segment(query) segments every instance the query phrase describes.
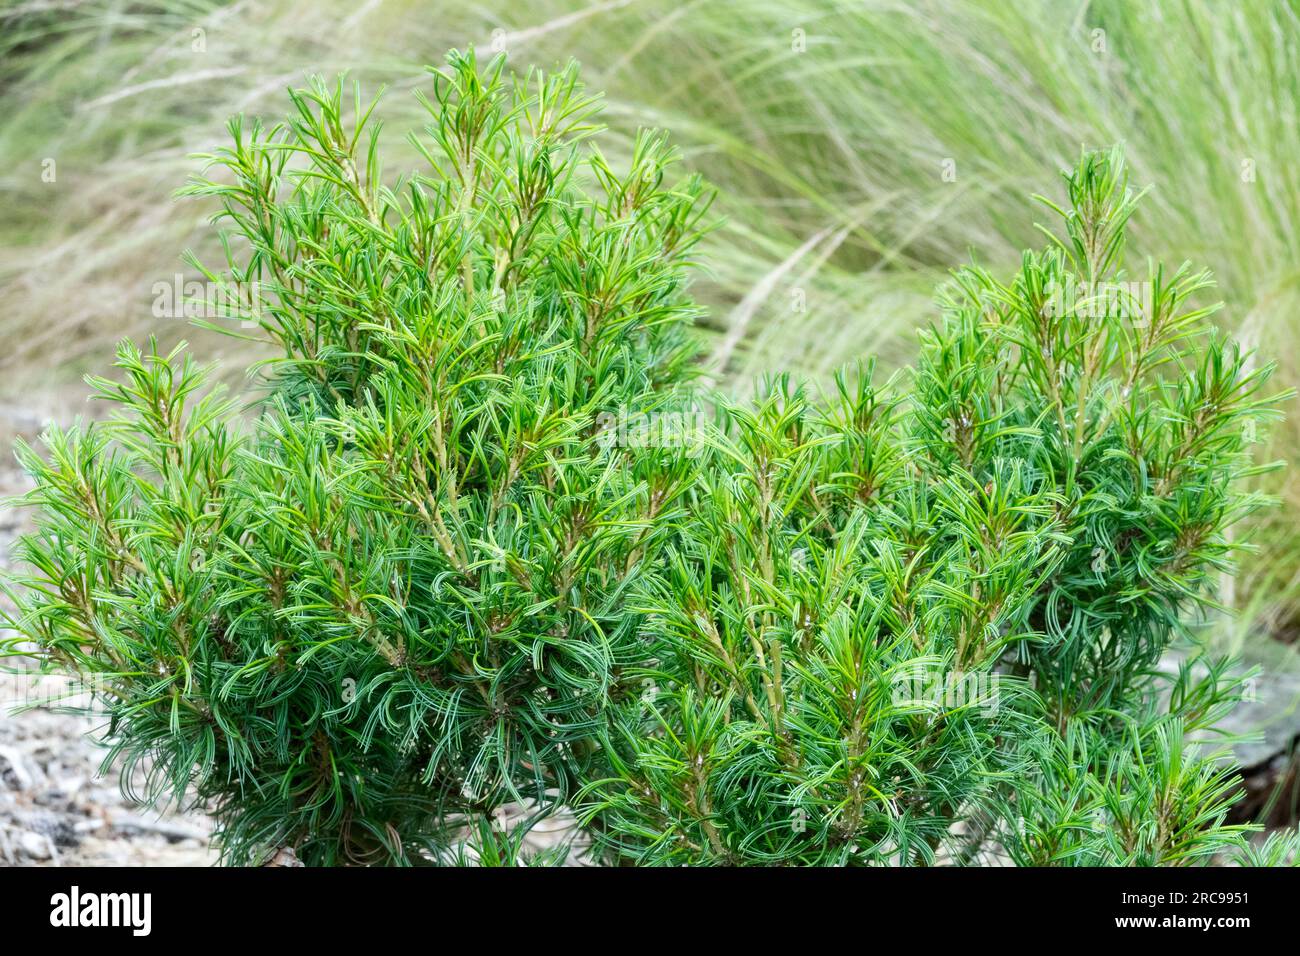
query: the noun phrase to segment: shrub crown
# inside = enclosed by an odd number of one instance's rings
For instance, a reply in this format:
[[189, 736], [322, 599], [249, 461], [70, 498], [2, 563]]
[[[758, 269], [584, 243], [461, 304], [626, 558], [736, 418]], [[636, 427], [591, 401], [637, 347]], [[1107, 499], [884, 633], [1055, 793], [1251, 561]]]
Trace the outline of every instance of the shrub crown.
[[188, 357], [122, 345], [116, 379], [91, 382], [119, 411], [111, 420], [48, 431], [44, 454], [20, 445], [39, 529], [22, 540], [15, 623], [53, 666], [99, 677], [113, 754], [150, 765], [149, 798], [192, 791], [217, 815], [226, 860], [245, 863], [287, 843], [310, 863], [454, 861], [457, 829], [472, 822], [486, 860], [512, 861], [520, 844], [487, 822], [504, 801], [576, 805], [605, 859], [644, 863], [777, 864], [972, 862], [993, 851], [1020, 863], [1190, 863], [1241, 845], [1241, 830], [1223, 823], [1235, 789], [1225, 766], [1189, 742], [1212, 730], [1241, 692], [1223, 662], [1161, 673], [1161, 656], [1196, 617], [1234, 549], [1226, 531], [1262, 502], [1244, 491], [1252, 423], [1272, 416], [1267, 371], [1205, 325], [1205, 274], [1148, 264], [1136, 281], [1124, 269], [1124, 228], [1136, 205], [1118, 152], [1086, 153], [1068, 177], [1058, 231], [1005, 282], [976, 267], [956, 272], [913, 370], [881, 383], [869, 362], [844, 370], [827, 396], [776, 375], [747, 403], [695, 389], [686, 275], [711, 195], [695, 176], [667, 183], [676, 156], [659, 134], [640, 134], [622, 176], [588, 143], [598, 109], [572, 68], [517, 80], [458, 52], [432, 78], [428, 126], [410, 138], [427, 168], [385, 185], [372, 104], [320, 83], [292, 93], [294, 115], [273, 129], [231, 122], [232, 142], [186, 192], [219, 201], [229, 260], [214, 283], [259, 283], [261, 332], [278, 348], [250, 426]]

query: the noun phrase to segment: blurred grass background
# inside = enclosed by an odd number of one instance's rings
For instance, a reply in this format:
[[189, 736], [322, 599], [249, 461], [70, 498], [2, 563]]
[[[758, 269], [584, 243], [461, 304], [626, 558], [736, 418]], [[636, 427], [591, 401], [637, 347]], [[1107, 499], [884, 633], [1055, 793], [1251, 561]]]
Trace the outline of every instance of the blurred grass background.
[[[369, 89], [390, 85], [380, 112], [388, 126], [390, 172], [414, 162], [400, 139], [419, 111], [410, 91], [451, 46], [504, 49], [517, 70], [577, 57], [589, 86], [607, 92], [605, 151], [617, 155], [638, 125], [668, 128], [691, 165], [717, 184], [725, 223], [708, 242], [709, 275], [698, 284], [715, 361], [738, 388], [763, 370], [782, 368], [819, 376], [856, 354], [878, 353], [887, 365], [909, 360], [914, 326], [932, 316], [933, 286], [968, 257], [1005, 271], [1037, 240], [1031, 192], [1058, 194], [1057, 172], [1083, 148], [1123, 141], [1138, 184], [1153, 186], [1137, 217], [1130, 253], [1210, 267], [1226, 305], [1218, 320], [1279, 364], [1281, 386], [1300, 385], [1300, 255], [1297, 219], [1300, 212], [1300, 0], [1064, 0], [1009, 3], [848, 0], [585, 0], [518, 2], [115, 0], [3, 0], [0, 28], [0, 402], [74, 388], [83, 370], [102, 370], [120, 336], [188, 337], [205, 359], [228, 357], [239, 345], [151, 315], [154, 284], [186, 271], [178, 255], [186, 248], [219, 262], [204, 205], [170, 198], [196, 164], [187, 155], [222, 143], [226, 118], [237, 111], [277, 119], [287, 106], [282, 90], [310, 73], [349, 71]], [[1261, 548], [1227, 591], [1244, 616], [1218, 638], [1236, 650], [1268, 637], [1293, 643], [1300, 618], [1299, 407], [1291, 403], [1288, 422], [1260, 444], [1261, 458], [1283, 458], [1294, 466], [1264, 481], [1283, 501], [1256, 529]]]

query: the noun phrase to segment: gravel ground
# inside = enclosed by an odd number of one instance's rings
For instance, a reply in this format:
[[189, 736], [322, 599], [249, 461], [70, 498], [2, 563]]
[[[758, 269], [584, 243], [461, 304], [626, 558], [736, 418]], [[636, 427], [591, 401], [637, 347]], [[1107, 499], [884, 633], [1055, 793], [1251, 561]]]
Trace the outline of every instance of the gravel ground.
[[[200, 866], [214, 864], [216, 857], [209, 847], [210, 822], [202, 814], [150, 811], [123, 796], [115, 771], [101, 777], [99, 771], [105, 752], [91, 737], [96, 723], [89, 717], [60, 711], [57, 705], [41, 705], [14, 715], [0, 716], [0, 865], [47, 865]], [[69, 692], [66, 679], [4, 675], [0, 680], [0, 698], [8, 705], [36, 692], [41, 700], [59, 701]]]

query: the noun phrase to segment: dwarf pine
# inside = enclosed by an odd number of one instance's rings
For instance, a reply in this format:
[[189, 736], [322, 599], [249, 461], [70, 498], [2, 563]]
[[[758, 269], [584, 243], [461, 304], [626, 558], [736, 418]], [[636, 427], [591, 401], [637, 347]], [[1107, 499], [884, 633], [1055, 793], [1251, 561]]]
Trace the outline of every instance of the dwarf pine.
[[1148, 263], [1135, 280], [1126, 266], [1124, 229], [1137, 204], [1119, 151], [1087, 152], [1069, 174], [1048, 243], [1007, 279], [973, 267], [954, 273], [913, 367], [886, 377], [864, 360], [821, 389], [776, 372], [744, 402], [697, 383], [689, 278], [712, 196], [659, 133], [641, 133], [620, 172], [592, 144], [599, 107], [572, 67], [511, 79], [503, 62], [453, 52], [420, 96], [430, 121], [409, 137], [424, 165], [393, 180], [383, 175], [375, 102], [318, 81], [291, 94], [291, 118], [270, 128], [239, 121], [186, 193], [218, 204], [228, 260], [209, 280], [261, 289], [257, 326], [274, 349], [251, 423], [186, 354], [122, 344], [115, 377], [90, 380], [116, 415], [46, 433], [41, 451], [20, 445], [39, 529], [21, 540], [13, 622], [51, 667], [98, 678], [113, 756], [149, 766], [149, 797], [191, 793], [216, 816], [225, 860], [244, 864], [286, 844], [313, 864], [454, 862], [466, 827], [506, 860], [519, 841], [493, 842], [493, 813], [506, 802], [576, 807], [602, 861], [647, 864], [974, 863], [996, 856], [1025, 864], [1176, 864], [1244, 849], [1242, 828], [1225, 824], [1235, 778], [1202, 742], [1243, 691], [1229, 663], [1192, 658], [1171, 675], [1160, 661], [1212, 602], [1212, 585], [1239, 546], [1225, 532], [1264, 502], [1240, 485], [1253, 472], [1247, 430], [1275, 416], [1268, 371], [1207, 325], [1206, 274]]

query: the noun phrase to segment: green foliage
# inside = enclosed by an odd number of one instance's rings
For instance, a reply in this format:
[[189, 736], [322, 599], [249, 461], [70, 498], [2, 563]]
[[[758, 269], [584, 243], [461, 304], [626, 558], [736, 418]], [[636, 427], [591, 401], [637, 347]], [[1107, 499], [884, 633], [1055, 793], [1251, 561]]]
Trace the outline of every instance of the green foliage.
[[1000, 774], [1012, 780], [1025, 770], [1001, 741], [1032, 729], [1006, 698], [1033, 696], [1022, 679], [992, 680], [992, 668], [1008, 646], [1024, 638], [1024, 599], [1059, 561], [1060, 541], [1046, 499], [1013, 468], [998, 469], [988, 490], [961, 471], [927, 484], [909, 476], [894, 402], [882, 402], [864, 374], [820, 412], [784, 382], [773, 383], [753, 412], [730, 406], [692, 500], [694, 521], [671, 551], [668, 574], [652, 597], [651, 629], [661, 647], [659, 667], [647, 675], [654, 692], [622, 710], [616, 727], [615, 776], [589, 786], [589, 807], [609, 848], [652, 863], [839, 863], [885, 859], [929, 863], [958, 810]]
[[[19, 550], [33, 569], [19, 598], [18, 623], [56, 663], [103, 679], [113, 746], [132, 762], [151, 757], [150, 797], [189, 786], [214, 809], [226, 858], [239, 863], [286, 842], [312, 863], [409, 861], [442, 851], [451, 816], [489, 813], [505, 799], [562, 800], [591, 757], [593, 730], [640, 645], [627, 591], [680, 514], [681, 465], [613, 445], [599, 434], [603, 416], [649, 415], [677, 403], [691, 372], [683, 270], [709, 197], [696, 178], [663, 184], [674, 157], [660, 136], [643, 136], [630, 174], [617, 176], [596, 151], [581, 148], [598, 104], [578, 85], [575, 67], [510, 83], [499, 59], [480, 71], [472, 55], [451, 54], [446, 71], [434, 72], [429, 125], [415, 140], [429, 168], [382, 186], [369, 106], [356, 99], [349, 118], [341, 83], [294, 92], [295, 116], [271, 129], [231, 122], [232, 146], [207, 158], [221, 175], [196, 182], [187, 192], [217, 197], [233, 230], [223, 286], [260, 284], [262, 330], [283, 349], [252, 433], [245, 435], [190, 361], [124, 345], [118, 354], [125, 385], [95, 379], [98, 394], [122, 407], [118, 419], [47, 435], [48, 458], [20, 450], [37, 485], [28, 502], [40, 507], [40, 528]], [[590, 195], [578, 180], [583, 163], [595, 174]]]
[[[1300, 297], [1294, 266], [1300, 246], [1300, 124], [1285, 122], [1300, 91], [1300, 24], [1294, 4], [1091, 0], [1083, 15], [1062, 17], [1059, 4], [949, 1], [939, 8], [815, 0], [716, 0], [681, 10], [677, 0], [602, 5], [593, 16], [574, 17], [584, 0], [531, 0], [525, 16], [505, 0], [445, 3], [434, 18], [414, 0], [391, 0], [358, 14], [355, 2], [316, 0], [319, 22], [347, 22], [347, 29], [304, 32], [300, 9], [213, 0], [158, 0], [122, 16], [117, 0], [82, 0], [54, 11], [39, 3], [10, 3], [0, 41], [5, 123], [0, 133], [0, 166], [17, 171], [6, 180], [0, 296], [8, 346], [1, 360], [10, 399], [103, 362], [106, 337], [142, 339], [161, 322], [133, 305], [154, 280], [172, 275], [176, 247], [197, 242], [207, 258], [220, 254], [215, 238], [195, 232], [190, 205], [160, 206], [157, 185], [184, 176], [194, 142], [214, 142], [232, 111], [280, 112], [277, 77], [352, 67], [366, 81], [419, 85], [422, 56], [508, 23], [511, 53], [541, 63], [574, 55], [603, 78], [613, 128], [600, 144], [613, 156], [626, 156], [638, 121], [668, 124], [696, 167], [718, 186], [726, 223], [707, 246], [711, 272], [695, 294], [715, 307], [709, 325], [724, 331], [732, 382], [779, 368], [826, 376], [848, 356], [872, 351], [891, 367], [912, 361], [912, 329], [927, 318], [934, 280], [969, 252], [1002, 270], [1031, 241], [1020, 195], [1085, 143], [1122, 142], [1142, 181], [1156, 184], [1132, 233], [1143, 249], [1173, 262], [1187, 256], [1213, 269], [1230, 308], [1223, 325], [1280, 362], [1279, 380], [1296, 385], [1295, 343]], [[1291, 520], [1298, 482], [1268, 482], [1290, 505], [1264, 514], [1263, 554], [1247, 557], [1228, 598], [1256, 619], [1240, 628], [1254, 657], [1294, 619], [1297, 554]], [[384, 156], [404, 166], [400, 136], [420, 109], [413, 97], [387, 99]], [[1259, 455], [1297, 457], [1299, 416], [1290, 415]], [[807, 292], [806, 309], [792, 311], [787, 282]], [[1188, 49], [1214, 68], [1184, 69]], [[57, 182], [45, 181], [45, 162], [57, 162]]]
[[504, 802], [530, 802], [534, 818], [573, 802], [607, 860], [659, 864], [967, 863], [996, 852], [1021, 863], [1189, 863], [1243, 847], [1241, 829], [1223, 825], [1236, 785], [1224, 764], [1197, 748], [1241, 693], [1224, 663], [1190, 662], [1172, 679], [1158, 669], [1235, 550], [1227, 530], [1263, 500], [1243, 492], [1250, 428], [1273, 415], [1264, 369], [1205, 326], [1204, 275], [1150, 264], [1135, 288], [1124, 271], [1124, 230], [1135, 206], [1119, 153], [1086, 153], [1068, 180], [1063, 232], [1006, 284], [975, 268], [954, 275], [939, 323], [923, 335], [916, 370], [878, 385], [870, 362], [844, 371], [827, 397], [777, 375], [749, 403], [694, 391], [686, 271], [711, 195], [695, 177], [665, 185], [675, 154], [657, 134], [639, 136], [625, 176], [585, 144], [597, 111], [573, 69], [516, 80], [454, 52], [422, 101], [430, 122], [411, 141], [425, 167], [389, 184], [381, 172], [374, 104], [318, 82], [293, 93], [294, 116], [274, 128], [231, 122], [232, 145], [207, 157], [212, 174], [186, 190], [220, 202], [228, 262], [212, 283], [258, 289], [260, 330], [279, 349], [249, 424], [186, 357], [121, 346], [118, 381], [91, 379], [116, 417], [46, 434], [46, 454], [21, 446], [39, 530], [23, 539], [15, 624], [55, 666], [98, 678], [115, 753], [150, 766], [148, 798], [192, 792], [217, 815], [225, 859], [244, 863], [287, 843], [308, 863], [524, 862], [523, 825], [502, 833], [492, 822]]
[[816, 407], [782, 381], [764, 391], [753, 410], [728, 407], [692, 497], [693, 523], [672, 546], [668, 575], [649, 600], [661, 666], [650, 674], [657, 695], [619, 711], [613, 773], [586, 790], [588, 814], [610, 851], [640, 862], [740, 864], [971, 861], [990, 848], [1021, 863], [1146, 864], [1195, 862], [1240, 844], [1240, 830], [1223, 823], [1236, 791], [1230, 767], [1191, 743], [1192, 734], [1209, 734], [1241, 692], [1222, 664], [1166, 681], [1157, 664], [1201, 607], [1233, 549], [1226, 530], [1262, 502], [1239, 485], [1250, 473], [1250, 429], [1275, 413], [1261, 391], [1269, 374], [1203, 324], [1207, 310], [1192, 304], [1209, 277], [1150, 264], [1136, 285], [1123, 270], [1124, 228], [1135, 207], [1119, 152], [1087, 153], [1068, 178], [1063, 232], [1005, 285], [978, 268], [957, 272], [945, 296], [943, 321], [923, 334], [918, 367], [905, 381], [875, 389], [868, 369], [838, 380], [838, 393]]

